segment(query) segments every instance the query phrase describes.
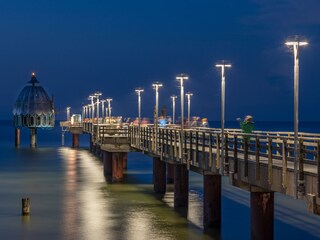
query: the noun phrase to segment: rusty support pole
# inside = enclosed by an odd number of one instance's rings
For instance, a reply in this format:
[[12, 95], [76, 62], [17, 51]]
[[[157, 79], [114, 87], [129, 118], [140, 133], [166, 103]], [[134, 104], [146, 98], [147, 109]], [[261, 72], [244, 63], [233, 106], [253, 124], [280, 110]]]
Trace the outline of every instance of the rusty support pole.
[[22, 215], [29, 215], [30, 213], [30, 198], [28, 197], [26, 198], [22, 198]]
[[167, 183], [174, 183], [174, 165], [170, 163], [167, 163]]
[[113, 175], [112, 174], [112, 153], [107, 151], [103, 151], [103, 169], [104, 175], [105, 177]]
[[34, 148], [35, 147], [37, 146], [37, 129], [35, 128], [30, 128], [30, 147]]
[[79, 134], [77, 134], [73, 133], [72, 136], [72, 148], [79, 148]]
[[157, 193], [165, 193], [166, 191], [166, 164], [163, 160], [162, 162], [159, 157], [153, 157], [153, 175], [154, 191]]
[[122, 153], [124, 154], [123, 159], [123, 169], [127, 169], [127, 163], [128, 157], [128, 153]]
[[91, 153], [93, 150], [93, 145], [92, 138], [92, 134], [89, 134], [89, 139], [90, 149]]
[[15, 130], [15, 147], [19, 147], [20, 145], [20, 130], [21, 129], [17, 128]]
[[186, 164], [175, 164], [174, 167], [174, 206], [175, 208], [182, 207], [186, 207], [188, 206], [188, 202], [189, 182], [189, 173]]
[[204, 174], [204, 183], [203, 181], [204, 187], [204, 192], [203, 201], [204, 199], [203, 208], [203, 224], [204, 228], [220, 227], [221, 225], [221, 175], [219, 174]]
[[255, 239], [264, 240], [274, 240], [274, 192], [251, 192], [251, 206], [250, 210], [251, 232], [251, 240], [257, 240]]
[[113, 152], [112, 155], [112, 182], [116, 183], [124, 181], [123, 180], [123, 161], [124, 153], [118, 152]]

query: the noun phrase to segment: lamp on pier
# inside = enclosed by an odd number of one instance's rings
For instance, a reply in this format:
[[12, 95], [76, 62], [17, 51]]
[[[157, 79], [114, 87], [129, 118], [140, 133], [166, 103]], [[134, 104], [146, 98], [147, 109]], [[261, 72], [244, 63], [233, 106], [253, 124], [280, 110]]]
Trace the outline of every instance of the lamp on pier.
[[173, 117], [172, 120], [172, 124], [176, 123], [175, 122], [175, 101], [177, 97], [178, 96], [173, 95], [171, 96], [172, 102], [172, 113]]
[[111, 101], [114, 99], [110, 98], [107, 98], [106, 100], [108, 103], [108, 110], [109, 124], [111, 121]]
[[227, 68], [231, 68], [231, 64], [227, 64], [226, 61], [222, 60], [222, 61], [214, 66], [220, 69], [221, 69], [221, 163], [222, 161], [221, 168], [221, 174], [225, 174], [224, 173], [226, 167], [226, 175], [228, 171], [228, 167], [224, 165], [225, 163], [225, 158], [224, 154], [225, 142], [224, 130], [225, 122], [225, 69]]
[[67, 107], [66, 109], [67, 113], [67, 121], [70, 121], [71, 119], [70, 113], [71, 107]]
[[180, 89], [181, 105], [181, 130], [183, 130], [184, 126], [184, 81], [189, 79], [189, 77], [185, 74], [182, 73], [176, 76], [176, 80], [180, 81]]
[[191, 100], [191, 96], [193, 96], [193, 94], [189, 92], [187, 94], [186, 92], [188, 107], [188, 128], [190, 128], [190, 114]]
[[294, 179], [295, 193], [295, 197], [298, 198], [298, 191], [299, 193], [298, 184], [298, 167], [299, 155], [299, 151], [298, 144], [299, 146], [298, 135], [298, 122], [299, 110], [298, 112], [299, 104], [299, 51], [301, 46], [305, 46], [308, 45], [308, 42], [304, 40], [301, 36], [293, 36], [295, 37], [290, 37], [290, 39], [289, 40], [285, 42], [285, 45], [289, 47], [293, 52], [294, 58]]
[[158, 146], [157, 142], [159, 141], [157, 140], [158, 134], [158, 109], [159, 93], [159, 88], [163, 87], [162, 83], [158, 82], [156, 82], [152, 84], [153, 89], [155, 89], [156, 95], [156, 102], [154, 112], [154, 124], [156, 135], [155, 144], [156, 152], [158, 151], [158, 147], [156, 146]]

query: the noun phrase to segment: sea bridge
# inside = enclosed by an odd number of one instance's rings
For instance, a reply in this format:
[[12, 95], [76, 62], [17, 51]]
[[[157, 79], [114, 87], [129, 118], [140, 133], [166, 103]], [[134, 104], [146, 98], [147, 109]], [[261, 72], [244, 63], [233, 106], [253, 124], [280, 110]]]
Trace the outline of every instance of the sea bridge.
[[79, 147], [79, 133], [89, 134], [91, 151], [102, 158], [104, 166], [104, 174], [114, 182], [121, 182], [123, 178], [123, 171], [126, 167], [127, 152], [139, 151], [153, 158], [153, 169], [154, 191], [158, 193], [165, 193], [167, 183], [174, 183], [174, 208], [186, 207], [188, 203], [188, 172], [193, 171], [203, 175], [203, 193], [204, 218], [203, 222], [204, 228], [219, 227], [221, 223], [221, 176], [227, 175], [232, 185], [249, 191], [251, 195], [251, 239], [273, 239], [274, 203], [274, 192], [277, 192], [306, 200], [307, 210], [315, 214], [320, 214], [320, 134], [304, 133], [298, 133], [299, 151], [299, 156], [296, 169], [295, 170], [294, 132], [286, 132], [255, 131], [251, 134], [246, 134], [238, 129], [224, 129], [224, 139], [220, 128], [183, 128], [179, 125], [169, 124], [164, 127], [151, 124], [144, 124], [138, 125], [121, 123], [121, 124], [106, 123], [106, 119], [102, 118], [95, 121], [87, 119], [80, 123], [73, 124], [69, 121], [59, 123], [64, 130], [71, 132], [73, 140], [72, 144], [74, 148]]

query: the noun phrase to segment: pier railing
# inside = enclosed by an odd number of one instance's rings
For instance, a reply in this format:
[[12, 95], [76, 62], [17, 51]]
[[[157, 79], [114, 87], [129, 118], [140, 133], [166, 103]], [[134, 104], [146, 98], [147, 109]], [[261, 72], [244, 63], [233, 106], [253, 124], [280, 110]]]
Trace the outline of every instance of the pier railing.
[[[251, 134], [246, 134], [237, 129], [225, 129], [225, 141], [222, 145], [221, 138], [221, 133], [220, 129], [203, 128], [191, 128], [182, 130], [176, 127], [168, 127], [155, 129], [153, 125], [141, 127], [135, 126], [129, 126], [129, 135], [131, 147], [175, 162], [186, 163], [189, 168], [193, 168], [197, 171], [208, 171], [218, 173], [222, 168], [225, 173], [241, 174], [244, 179], [249, 177], [258, 181], [265, 181], [264, 186], [271, 185], [276, 181], [281, 182], [280, 186], [285, 192], [292, 177], [294, 169], [294, 137], [292, 132], [276, 132], [256, 131]], [[297, 174], [298, 174], [298, 192], [315, 192], [320, 197], [320, 134], [299, 133], [299, 150]], [[315, 178], [307, 178], [306, 175], [315, 177], [316, 181], [308, 186], [312, 185], [312, 189], [305, 189], [305, 182]], [[220, 156], [224, 150], [224, 159]], [[291, 191], [290, 195], [295, 195]], [[280, 172], [280, 176], [276, 175]]]

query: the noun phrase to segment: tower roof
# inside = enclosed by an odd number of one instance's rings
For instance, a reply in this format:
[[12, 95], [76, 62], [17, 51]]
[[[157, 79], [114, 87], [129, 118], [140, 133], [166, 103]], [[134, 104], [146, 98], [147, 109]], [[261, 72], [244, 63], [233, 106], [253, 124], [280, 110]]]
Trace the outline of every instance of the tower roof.
[[53, 104], [51, 100], [46, 92], [43, 87], [39, 85], [39, 82], [36, 77], [34, 73], [33, 73], [29, 82], [28, 81], [29, 85], [25, 86], [19, 94], [14, 106], [13, 110], [13, 114], [16, 115], [25, 115], [29, 114], [30, 115], [53, 114]]

